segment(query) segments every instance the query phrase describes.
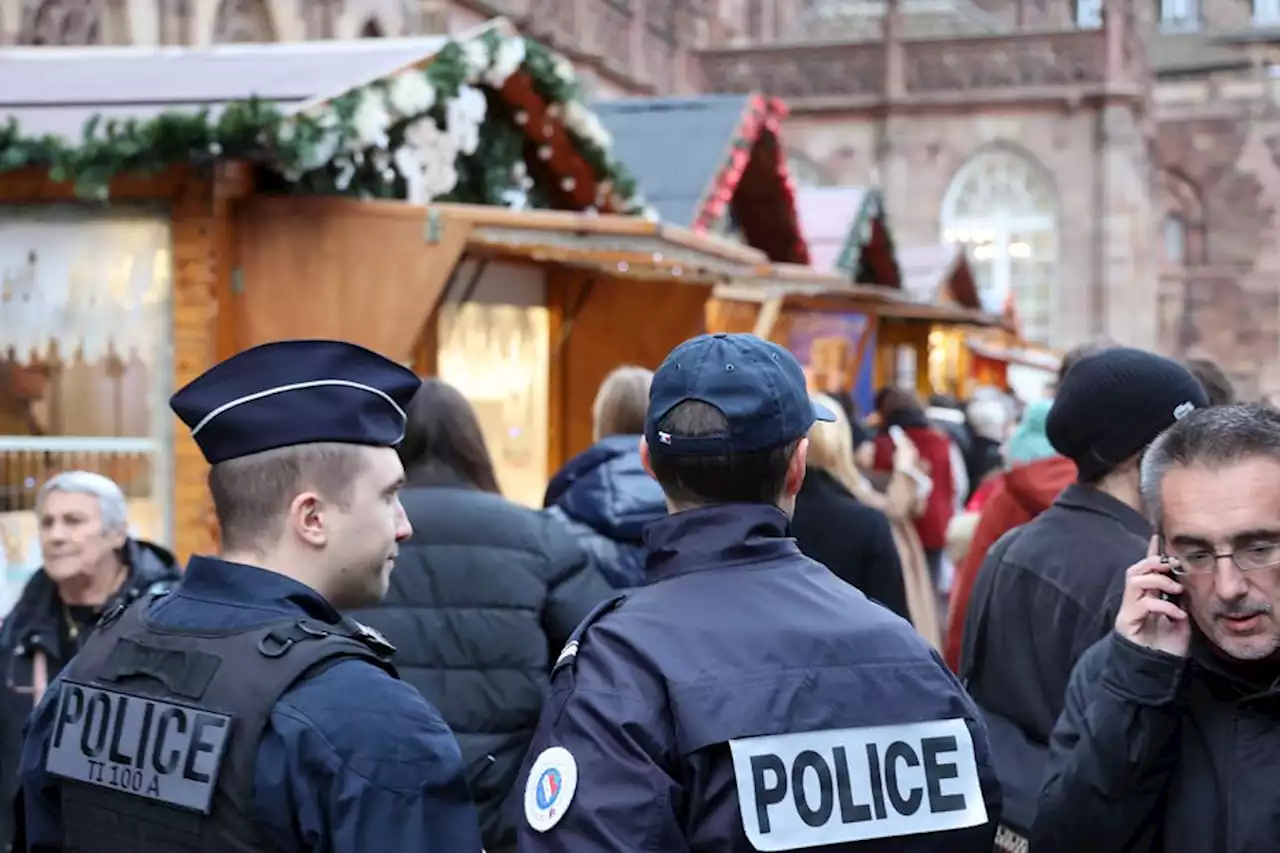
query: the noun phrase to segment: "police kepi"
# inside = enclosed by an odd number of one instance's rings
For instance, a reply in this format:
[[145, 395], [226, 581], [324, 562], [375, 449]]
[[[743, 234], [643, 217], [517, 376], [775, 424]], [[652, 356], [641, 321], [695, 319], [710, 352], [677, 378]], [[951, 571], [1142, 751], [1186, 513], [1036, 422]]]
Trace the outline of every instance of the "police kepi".
[[601, 606], [581, 624], [554, 666], [553, 685], [525, 765], [519, 850], [523, 853], [610, 853], [691, 850], [724, 853], [807, 850], [890, 851], [897, 853], [990, 853], [1001, 803], [983, 726], [963, 688], [912, 626], [801, 554], [787, 529], [805, 471], [807, 435], [815, 420], [832, 417], [810, 400], [802, 368], [787, 350], [749, 335], [711, 335], [689, 340], [672, 351], [653, 377], [642, 456], [665, 493], [671, 514], [645, 529], [647, 584]]
[[398, 545], [411, 532], [397, 495], [404, 473], [394, 448], [404, 435], [406, 407], [421, 383], [410, 371], [364, 348], [333, 341], [288, 341], [256, 347], [214, 367], [175, 395], [171, 403], [211, 465], [209, 483], [223, 547], [221, 558], [194, 557], [176, 591], [108, 612], [94, 637], [51, 686], [32, 718], [23, 754], [19, 850], [148, 853], [295, 850], [477, 853], [481, 843], [456, 741], [436, 710], [397, 678], [386, 641], [338, 612], [374, 603], [385, 592]]

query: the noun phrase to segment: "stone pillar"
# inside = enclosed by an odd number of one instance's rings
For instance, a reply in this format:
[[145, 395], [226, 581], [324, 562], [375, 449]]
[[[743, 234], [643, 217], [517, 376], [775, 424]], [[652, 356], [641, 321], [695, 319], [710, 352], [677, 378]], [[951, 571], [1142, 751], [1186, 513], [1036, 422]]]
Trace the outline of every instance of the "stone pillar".
[[1102, 107], [1099, 116], [1097, 185], [1095, 195], [1097, 209], [1094, 278], [1091, 294], [1091, 331], [1095, 334], [1106, 334], [1127, 345], [1151, 349], [1158, 347], [1158, 309], [1159, 245], [1157, 237], [1159, 202], [1153, 198], [1150, 154], [1139, 113], [1132, 104], [1114, 103]]

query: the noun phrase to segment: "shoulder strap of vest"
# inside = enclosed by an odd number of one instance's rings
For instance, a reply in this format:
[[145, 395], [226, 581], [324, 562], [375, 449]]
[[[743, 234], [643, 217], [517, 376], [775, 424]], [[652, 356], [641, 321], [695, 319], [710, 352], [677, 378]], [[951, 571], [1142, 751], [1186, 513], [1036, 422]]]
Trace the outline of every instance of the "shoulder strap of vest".
[[962, 635], [962, 645], [959, 678], [967, 690], [977, 677], [981, 669], [981, 663], [986, 654], [986, 635], [992, 600], [994, 596], [995, 583], [1006, 554], [1025, 529], [1025, 524], [1005, 534], [993, 545], [980, 565], [971, 596], [966, 621]]
[[616, 595], [602, 602], [590, 611], [574, 630], [554, 663], [552, 670], [552, 677], [563, 668], [571, 666], [576, 662], [576, 656], [587, 631], [590, 627], [623, 603], [627, 597], [626, 593]]

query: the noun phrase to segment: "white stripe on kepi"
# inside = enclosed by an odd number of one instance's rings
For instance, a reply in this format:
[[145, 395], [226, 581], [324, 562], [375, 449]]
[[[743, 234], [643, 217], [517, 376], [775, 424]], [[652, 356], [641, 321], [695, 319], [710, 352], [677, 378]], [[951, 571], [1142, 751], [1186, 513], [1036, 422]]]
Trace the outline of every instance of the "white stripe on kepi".
[[388, 394], [376, 388], [353, 381], [337, 379], [324, 379], [289, 384], [262, 390], [230, 401], [219, 406], [209, 413], [190, 430], [192, 438], [217, 417], [241, 405], [282, 393], [319, 387], [330, 386], [346, 387], [364, 391], [382, 398], [399, 414], [402, 424], [402, 439], [404, 425], [407, 421], [407, 414]]

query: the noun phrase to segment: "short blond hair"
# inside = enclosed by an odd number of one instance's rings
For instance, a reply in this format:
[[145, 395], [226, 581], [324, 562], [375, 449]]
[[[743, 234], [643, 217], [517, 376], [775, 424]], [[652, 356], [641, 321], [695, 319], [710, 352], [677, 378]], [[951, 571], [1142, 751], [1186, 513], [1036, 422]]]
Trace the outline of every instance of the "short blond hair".
[[648, 402], [650, 385], [653, 375], [651, 370], [641, 367], [628, 365], [614, 369], [601, 384], [593, 404], [593, 431], [595, 441], [614, 435], [643, 435]]

